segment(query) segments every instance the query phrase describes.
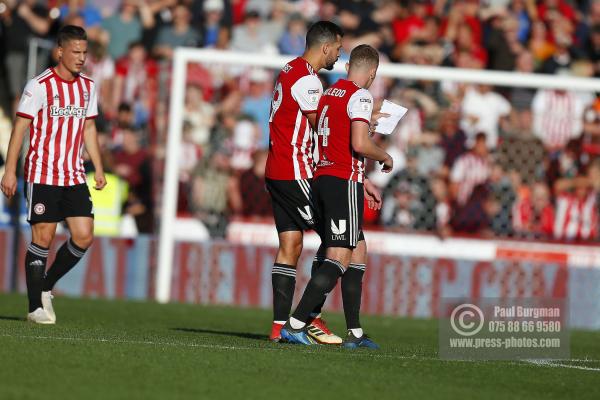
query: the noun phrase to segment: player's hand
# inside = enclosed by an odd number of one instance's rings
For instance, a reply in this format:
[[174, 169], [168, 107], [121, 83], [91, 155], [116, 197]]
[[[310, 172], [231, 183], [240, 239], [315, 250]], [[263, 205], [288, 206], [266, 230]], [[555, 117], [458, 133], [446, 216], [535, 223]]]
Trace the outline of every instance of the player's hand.
[[380, 210], [382, 205], [382, 201], [380, 192], [375, 185], [373, 185], [368, 179], [364, 179], [364, 191], [365, 199], [367, 200], [369, 209], [374, 210]]
[[381, 118], [389, 117], [391, 115], [387, 113], [376, 112], [372, 114], [370, 123], [369, 130], [370, 135], [374, 135], [376, 128], [378, 124], [378, 120]]
[[95, 183], [94, 189], [98, 190], [102, 190], [106, 185], [107, 184], [106, 179], [103, 172], [98, 172], [98, 170], [95, 174], [94, 178], [96, 185]]
[[6, 173], [5, 173], [1, 181], [1, 188], [2, 192], [7, 198], [11, 198], [16, 192], [17, 182], [16, 174]]
[[386, 159], [379, 163], [382, 165], [382, 172], [387, 173], [391, 172], [393, 168], [393, 161], [392, 157], [388, 154], [386, 158]]

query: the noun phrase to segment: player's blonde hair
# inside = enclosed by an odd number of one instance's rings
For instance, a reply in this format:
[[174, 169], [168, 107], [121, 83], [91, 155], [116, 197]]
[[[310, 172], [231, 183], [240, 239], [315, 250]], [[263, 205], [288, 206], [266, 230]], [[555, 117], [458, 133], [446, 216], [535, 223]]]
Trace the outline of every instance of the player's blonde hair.
[[366, 44], [362, 44], [357, 46], [351, 51], [350, 58], [349, 62], [350, 68], [368, 68], [377, 67], [379, 64], [379, 54], [377, 50], [373, 47]]

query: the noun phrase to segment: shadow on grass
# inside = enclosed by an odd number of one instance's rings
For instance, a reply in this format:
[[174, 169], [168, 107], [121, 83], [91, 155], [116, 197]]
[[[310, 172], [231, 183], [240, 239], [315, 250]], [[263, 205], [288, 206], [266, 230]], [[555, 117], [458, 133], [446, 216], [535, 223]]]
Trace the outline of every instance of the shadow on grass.
[[242, 332], [221, 331], [217, 330], [210, 329], [196, 328], [171, 328], [171, 330], [190, 333], [211, 334], [238, 337], [248, 339], [258, 340], [265, 341], [268, 339], [268, 335], [257, 334]]
[[22, 317], [8, 316], [4, 316], [0, 315], [0, 320], [24, 321], [26, 320], [26, 319]]

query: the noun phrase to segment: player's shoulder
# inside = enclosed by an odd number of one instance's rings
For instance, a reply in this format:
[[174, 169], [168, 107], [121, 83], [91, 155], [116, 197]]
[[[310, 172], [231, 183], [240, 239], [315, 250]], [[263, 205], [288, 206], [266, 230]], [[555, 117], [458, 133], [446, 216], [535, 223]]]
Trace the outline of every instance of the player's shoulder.
[[51, 68], [48, 68], [40, 74], [29, 80], [26, 85], [26, 89], [32, 91], [38, 90], [43, 88], [44, 87], [44, 83], [50, 79], [53, 75]]
[[286, 64], [282, 69], [280, 75], [280, 79], [282, 78], [287, 80], [291, 83], [294, 83], [300, 80], [317, 80], [319, 79], [317, 74], [309, 63], [301, 57], [297, 57]]
[[79, 73], [80, 80], [81, 79], [87, 82], [88, 82], [93, 85], [94, 84], [94, 80], [89, 76], [83, 73]]

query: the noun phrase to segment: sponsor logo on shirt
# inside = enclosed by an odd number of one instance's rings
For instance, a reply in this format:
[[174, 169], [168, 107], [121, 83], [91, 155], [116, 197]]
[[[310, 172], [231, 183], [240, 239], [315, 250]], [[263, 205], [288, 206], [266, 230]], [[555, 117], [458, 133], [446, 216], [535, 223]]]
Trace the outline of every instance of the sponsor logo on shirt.
[[72, 117], [77, 118], [84, 118], [86, 115], [86, 109], [82, 107], [79, 107], [71, 105], [63, 107], [58, 106], [54, 105], [50, 107], [50, 117], [63, 117], [68, 118]]

